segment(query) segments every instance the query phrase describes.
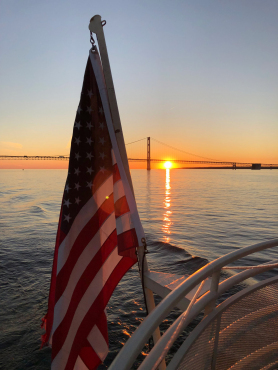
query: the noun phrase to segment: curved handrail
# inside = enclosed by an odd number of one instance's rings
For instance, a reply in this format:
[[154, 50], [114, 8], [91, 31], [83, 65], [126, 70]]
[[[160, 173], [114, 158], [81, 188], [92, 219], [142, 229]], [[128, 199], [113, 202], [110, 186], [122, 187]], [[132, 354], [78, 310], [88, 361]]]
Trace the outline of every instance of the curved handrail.
[[[223, 266], [248, 255], [265, 249], [274, 247], [278, 245], [278, 239], [271, 240], [239, 249], [221, 257], [211, 262], [196, 272], [167, 295], [152, 312], [148, 315], [126, 343], [118, 355], [114, 360], [109, 368], [110, 370], [125, 369], [129, 369], [133, 363], [148, 339], [161, 322], [183, 297], [191, 291], [197, 284], [217, 271], [221, 270]], [[258, 270], [256, 270], [256, 275]]]
[[200, 323], [190, 334], [188, 338], [189, 340], [185, 340], [174, 356], [167, 368], [172, 370], [176, 369], [179, 362], [194, 342], [208, 325], [222, 312], [229, 308], [230, 306], [249, 294], [253, 293], [254, 291], [258, 290], [267, 285], [269, 285], [278, 281], [278, 276], [277, 276], [258, 282], [258, 283], [240, 291], [233, 295], [228, 298], [220, 304], [207, 316], [203, 319]]
[[[155, 346], [151, 352], [143, 362], [137, 370], [150, 369], [157, 369], [162, 361], [163, 361], [165, 357], [182, 330], [187, 319], [190, 313], [191, 308], [193, 307], [204, 284], [206, 280], [203, 280], [191, 301], [186, 311], [183, 312], [175, 322], [176, 325], [172, 325], [167, 331], [171, 328], [170, 338], [169, 335], [167, 339], [168, 340], [164, 340], [164, 334], [159, 340], [155, 345]], [[148, 366], [148, 360], [151, 355], [151, 366]], [[163, 342], [163, 347], [159, 344]], [[154, 352], [152, 351], [155, 349], [159, 349]], [[155, 352], [158, 352], [158, 356], [157, 356]], [[145, 361], [147, 363], [145, 366]]]
[[[230, 288], [246, 279], [269, 270], [269, 266], [260, 267], [260, 269], [255, 271], [254, 269], [250, 270], [244, 271], [229, 278], [220, 283], [217, 293], [209, 291], [204, 294], [194, 305], [184, 321], [181, 326], [180, 323], [182, 316], [181, 314], [171, 326], [170, 326], [159, 340], [145, 359], [139, 368], [141, 370], [146, 370], [155, 369], [158, 362], [157, 359], [161, 358], [161, 354], [166, 346], [168, 347], [168, 343], [172, 341], [172, 338], [174, 333], [179, 335], [196, 316], [205, 309], [205, 307], [224, 293]], [[175, 332], [179, 326], [178, 334]]]

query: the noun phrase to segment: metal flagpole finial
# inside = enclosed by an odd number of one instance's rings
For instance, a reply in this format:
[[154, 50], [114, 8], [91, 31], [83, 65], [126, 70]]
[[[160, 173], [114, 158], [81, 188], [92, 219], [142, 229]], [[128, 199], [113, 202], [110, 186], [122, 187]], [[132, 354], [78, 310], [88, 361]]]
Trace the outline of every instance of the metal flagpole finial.
[[103, 28], [106, 24], [106, 22], [105, 20], [101, 21], [101, 16], [99, 15], [94, 15], [90, 20], [89, 27], [88, 27], [91, 33], [97, 33], [97, 30], [100, 24]]
[[92, 45], [91, 51], [94, 52], [96, 47], [95, 45], [95, 41], [93, 37], [93, 33], [96, 33], [97, 35], [97, 31], [99, 27], [104, 27], [106, 23], [106, 21], [105, 20], [101, 21], [101, 17], [100, 15], [96, 15], [90, 19], [89, 27], [88, 27], [90, 31], [90, 42]]

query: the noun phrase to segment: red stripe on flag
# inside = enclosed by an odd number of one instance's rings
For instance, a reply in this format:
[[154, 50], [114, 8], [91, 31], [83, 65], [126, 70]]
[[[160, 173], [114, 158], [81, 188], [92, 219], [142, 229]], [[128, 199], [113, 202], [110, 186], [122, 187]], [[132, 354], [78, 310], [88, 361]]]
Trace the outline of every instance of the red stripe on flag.
[[103, 312], [97, 324], [98, 327], [106, 342], [108, 343], [109, 340], [108, 337], [107, 320], [105, 312]]
[[98, 368], [98, 367], [102, 362], [96, 353], [93, 349], [88, 341], [86, 340], [83, 348], [81, 348], [79, 355], [82, 360], [89, 370], [94, 370]]
[[114, 210], [114, 205], [113, 194], [109, 196], [109, 199], [105, 200], [98, 210], [95, 214], [85, 226], [80, 233], [76, 239], [72, 247], [69, 255], [66, 262], [62, 268], [59, 272], [56, 278], [56, 293], [55, 298], [57, 302], [63, 293], [66, 287], [71, 273], [78, 259], [85, 248], [98, 231], [103, 223], [107, 218]]
[[64, 370], [72, 370], [79, 354], [81, 350], [85, 343], [83, 338], [87, 338], [95, 323], [92, 317], [99, 317], [103, 312], [109, 300], [109, 299], [118, 283], [126, 272], [138, 261], [130, 258], [122, 258], [111, 274], [109, 278], [101, 292], [94, 302], [84, 318], [76, 334], [69, 356], [67, 364]]
[[130, 257], [130, 252], [128, 251], [131, 251], [131, 256], [135, 256], [135, 250], [138, 246], [138, 242], [136, 232], [134, 228], [129, 230], [128, 230], [118, 235], [118, 251], [119, 255]]
[[115, 214], [116, 218], [119, 217], [124, 214], [130, 211], [127, 201], [126, 196], [123, 196], [115, 202]]
[[[98, 368], [97, 367], [102, 363], [102, 361], [94, 350], [91, 346], [87, 339], [86, 342], [86, 347], [83, 347], [80, 352], [79, 355], [82, 360], [89, 370], [93, 370]], [[103, 312], [98, 320], [97, 326], [105, 340], [108, 346], [108, 336], [107, 323], [107, 319], [105, 313], [106, 312]]]
[[[67, 336], [70, 327], [72, 322], [73, 317], [78, 306], [80, 301], [99, 270], [103, 265], [105, 261], [110, 254], [114, 249], [116, 245], [117, 239], [116, 230], [111, 234], [101, 248], [89, 264], [82, 275], [77, 284], [74, 291], [66, 314], [62, 321], [53, 334], [52, 347], [52, 359], [54, 359], [62, 347]], [[96, 322], [97, 317], [94, 313], [91, 318], [92, 322]]]

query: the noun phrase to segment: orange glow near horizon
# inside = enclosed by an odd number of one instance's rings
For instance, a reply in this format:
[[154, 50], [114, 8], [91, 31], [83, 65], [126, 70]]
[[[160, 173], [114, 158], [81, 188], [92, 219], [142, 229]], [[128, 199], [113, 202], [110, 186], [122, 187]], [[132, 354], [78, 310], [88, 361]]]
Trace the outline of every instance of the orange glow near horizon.
[[0, 169], [68, 169], [68, 161], [56, 160], [1, 160], [0, 163]]
[[[0, 169], [68, 169], [68, 161], [62, 160], [0, 160]], [[147, 169], [147, 165], [146, 162], [129, 162], [129, 166], [131, 170], [136, 169]], [[151, 166], [152, 169], [165, 169], [161, 163], [152, 163]]]

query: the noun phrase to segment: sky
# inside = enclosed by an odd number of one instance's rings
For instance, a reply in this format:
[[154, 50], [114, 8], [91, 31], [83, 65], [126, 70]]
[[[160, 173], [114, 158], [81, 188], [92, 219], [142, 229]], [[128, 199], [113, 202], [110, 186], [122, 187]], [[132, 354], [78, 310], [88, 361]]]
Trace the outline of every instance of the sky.
[[[71, 151], [69, 147], [87, 59], [90, 46], [88, 24], [93, 15], [100, 14], [107, 23], [104, 29], [121, 119], [126, 143], [150, 136], [167, 144], [204, 157], [228, 161], [272, 163], [278, 163], [278, 75], [277, 71], [278, 55], [278, 2], [274, 0], [147, 0], [111, 1], [63, 0], [1, 0], [0, 11], [0, 155], [66, 155]], [[66, 167], [66, 162], [28, 162], [31, 167]], [[0, 168], [8, 168], [22, 165], [11, 161], [0, 161]]]

